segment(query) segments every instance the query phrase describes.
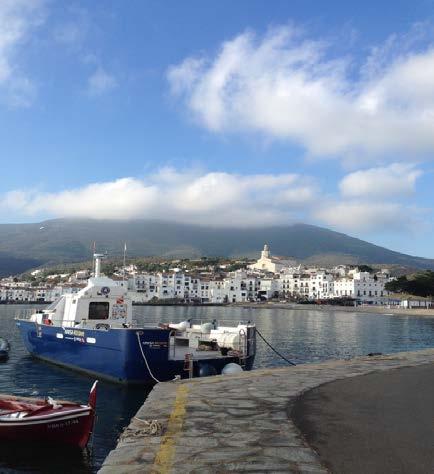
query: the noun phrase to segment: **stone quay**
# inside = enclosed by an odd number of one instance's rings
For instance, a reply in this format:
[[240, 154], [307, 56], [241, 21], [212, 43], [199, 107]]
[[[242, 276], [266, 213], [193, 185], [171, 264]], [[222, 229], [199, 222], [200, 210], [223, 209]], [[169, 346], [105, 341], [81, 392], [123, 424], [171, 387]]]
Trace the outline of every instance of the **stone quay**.
[[318, 455], [307, 443], [291, 419], [290, 415], [294, 402], [305, 392], [320, 385], [337, 380], [406, 367], [413, 367], [434, 363], [434, 349], [361, 357], [349, 360], [336, 360], [282, 368], [260, 369], [233, 375], [217, 376], [162, 383], [156, 385], [118, 441], [117, 447], [110, 452], [99, 472], [103, 474], [126, 473], [199, 473], [256, 472], [327, 473], [327, 469], [322, 465]]

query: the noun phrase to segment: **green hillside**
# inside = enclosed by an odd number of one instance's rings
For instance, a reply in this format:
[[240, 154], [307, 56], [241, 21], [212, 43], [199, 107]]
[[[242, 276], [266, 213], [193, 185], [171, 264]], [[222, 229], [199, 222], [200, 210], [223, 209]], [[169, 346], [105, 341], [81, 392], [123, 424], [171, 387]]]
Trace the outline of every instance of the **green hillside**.
[[392, 251], [349, 236], [320, 227], [303, 224], [297, 224], [286, 226], [242, 229], [232, 228], [215, 228], [157, 221], [134, 220], [130, 221], [57, 219], [33, 224], [0, 224], [0, 258], [0, 275], [15, 273], [17, 264], [21, 265], [20, 270], [43, 264], [55, 264], [89, 259], [92, 252], [92, 243], [96, 241], [98, 251], [107, 251], [109, 255], [117, 256], [122, 254], [124, 242], [127, 242], [129, 256], [157, 256], [178, 257], [225, 256], [232, 257], [239, 256], [256, 257], [265, 242], [269, 243], [273, 254], [293, 256], [299, 260], [330, 265], [341, 263], [370, 263], [393, 264], [419, 269], [434, 269], [434, 260], [411, 256]]

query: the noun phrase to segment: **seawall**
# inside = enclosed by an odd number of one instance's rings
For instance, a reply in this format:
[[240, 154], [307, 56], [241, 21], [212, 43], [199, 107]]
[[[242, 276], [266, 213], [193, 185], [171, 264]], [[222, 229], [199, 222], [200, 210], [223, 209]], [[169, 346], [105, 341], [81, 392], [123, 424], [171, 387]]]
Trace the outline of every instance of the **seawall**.
[[[361, 357], [350, 360], [333, 360], [316, 364], [305, 364], [294, 367], [256, 370], [230, 376], [218, 376], [157, 384], [120, 438], [117, 447], [110, 453], [99, 472], [103, 474], [122, 473], [190, 473], [269, 472], [325, 473], [326, 469], [321, 465], [318, 455], [309, 447], [289, 417], [293, 402], [304, 392], [324, 383], [370, 373], [434, 363], [434, 349], [369, 357]], [[161, 432], [151, 433], [147, 421], [157, 420], [161, 426]]]

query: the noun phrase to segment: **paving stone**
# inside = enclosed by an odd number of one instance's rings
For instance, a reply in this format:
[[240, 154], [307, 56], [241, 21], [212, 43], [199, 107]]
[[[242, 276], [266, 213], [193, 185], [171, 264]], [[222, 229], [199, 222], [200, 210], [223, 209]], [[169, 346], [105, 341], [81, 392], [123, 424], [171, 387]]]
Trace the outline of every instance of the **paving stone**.
[[263, 450], [264, 454], [271, 457], [274, 457], [289, 461], [298, 462], [314, 463], [318, 462], [318, 456], [309, 448], [297, 446], [297, 447], [282, 448], [278, 447], [265, 447]]
[[299, 474], [328, 474], [329, 472], [328, 470], [319, 466], [308, 464], [304, 464], [298, 463], [298, 466], [297, 464]]
[[[323, 383], [378, 371], [391, 370], [400, 367], [416, 366], [434, 361], [434, 350], [430, 349], [415, 352], [396, 354], [374, 358], [363, 357], [345, 361], [337, 360], [286, 368], [256, 370], [229, 377], [216, 376], [175, 383], [171, 382], [157, 384], [144, 404], [138, 411], [136, 417], [146, 420], [158, 419], [167, 430], [178, 386], [185, 384], [189, 386], [184, 419], [175, 426], [170, 439], [175, 449], [170, 472], [199, 474], [235, 472], [258, 472], [262, 473], [283, 472], [324, 474], [328, 471], [321, 465], [315, 452], [306, 445], [295, 426], [288, 418], [288, 411], [294, 399], [304, 392]], [[124, 431], [116, 449], [110, 453], [100, 471], [102, 474], [133, 473], [159, 473], [152, 463], [164, 437], [140, 436], [140, 422], [133, 419], [129, 428]]]
[[243, 459], [248, 458], [260, 452], [262, 450], [259, 447], [255, 448], [250, 447], [246, 449], [242, 449], [225, 447], [225, 448], [218, 450], [211, 450], [207, 452], [202, 452], [195, 457], [199, 461], [205, 461], [211, 464], [216, 463], [225, 463], [233, 461], [239, 461]]
[[262, 461], [258, 460], [254, 462], [234, 463], [225, 463], [225, 469], [229, 472], [253, 472], [268, 473], [297, 472], [297, 468], [292, 464], [281, 462], [280, 463], [268, 458], [264, 458]]
[[117, 466], [103, 465], [103, 466], [98, 472], [102, 474], [121, 474], [119, 473], [126, 474], [141, 474], [144, 472], [151, 472], [150, 470], [146, 471], [143, 465], [134, 465], [136, 466], [127, 465]]
[[218, 446], [218, 442], [216, 439], [209, 437], [190, 437], [182, 436], [177, 440], [177, 445], [181, 447], [193, 447], [197, 448], [206, 449], [214, 448]]
[[132, 446], [120, 446], [115, 450], [111, 452], [105, 462], [110, 465], [135, 464], [140, 464], [143, 451], [143, 446], [136, 445]]
[[302, 445], [303, 441], [302, 441], [301, 437], [294, 433], [288, 431], [288, 433], [281, 435], [280, 434], [267, 436], [262, 437], [260, 441], [261, 446], [268, 447], [291, 447], [298, 446]]
[[257, 411], [252, 411], [248, 409], [242, 408], [225, 408], [226, 413], [229, 415], [239, 417], [246, 417], [250, 418], [254, 417], [257, 413]]

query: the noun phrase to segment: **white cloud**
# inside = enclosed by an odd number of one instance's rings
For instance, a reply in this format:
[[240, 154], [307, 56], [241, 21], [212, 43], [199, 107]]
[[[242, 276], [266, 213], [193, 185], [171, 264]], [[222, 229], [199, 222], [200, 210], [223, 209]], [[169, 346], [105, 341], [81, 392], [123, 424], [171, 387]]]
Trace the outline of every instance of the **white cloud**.
[[35, 87], [31, 80], [23, 75], [19, 70], [18, 49], [28, 40], [32, 30], [43, 22], [44, 14], [44, 0], [1, 0], [0, 5], [0, 87], [2, 87], [2, 100], [12, 106], [29, 106], [34, 97], [35, 93]]
[[88, 91], [89, 95], [94, 96], [100, 96], [111, 91], [117, 86], [117, 82], [114, 76], [106, 72], [102, 67], [98, 67], [94, 72], [88, 79]]
[[395, 163], [385, 167], [380, 167], [354, 172], [349, 174], [342, 179], [339, 185], [341, 192], [344, 197], [356, 198], [373, 199], [381, 197], [402, 196], [407, 196], [413, 194], [417, 178], [421, 175], [421, 170], [415, 169], [414, 165]]
[[[317, 156], [369, 157], [374, 156], [388, 157], [393, 154], [396, 161], [407, 153], [414, 157], [434, 151], [434, 46], [407, 51], [414, 45], [407, 37], [406, 48], [379, 48], [369, 55], [358, 74], [354, 74], [353, 63], [349, 58], [331, 58], [325, 42], [316, 42], [306, 39], [294, 27], [283, 27], [271, 31], [260, 40], [248, 31], [222, 44], [218, 54], [212, 58], [189, 58], [168, 70], [168, 79], [173, 93], [183, 98], [187, 107], [201, 125], [216, 133], [239, 132], [260, 132], [266, 137], [289, 140], [305, 147], [310, 154]], [[399, 38], [395, 36], [389, 43], [399, 43]]]
[[137, 218], [152, 218], [218, 226], [245, 226], [279, 224], [287, 224], [308, 210], [316, 189], [311, 179], [294, 174], [244, 176], [218, 172], [204, 173], [180, 172], [170, 168], [165, 168], [143, 180], [132, 178], [123, 178], [112, 182], [96, 183], [80, 188], [54, 193], [19, 190], [7, 193], [0, 202], [0, 209], [26, 215], [47, 215], [55, 217], [79, 217], [124, 219]]
[[429, 212], [398, 203], [367, 200], [357, 197], [337, 199], [321, 194], [317, 184], [311, 177], [293, 173], [244, 175], [219, 172], [179, 171], [173, 168], [162, 168], [156, 173], [141, 179], [129, 177], [107, 182], [93, 183], [82, 187], [56, 192], [44, 192], [37, 190], [14, 190], [0, 197], [0, 211], [21, 216], [39, 217], [70, 217], [122, 219], [145, 218], [221, 227], [246, 227], [288, 224], [303, 221], [320, 223], [345, 232], [367, 235], [371, 232], [391, 233], [408, 231], [410, 227], [419, 226]]
[[376, 203], [356, 200], [351, 201], [337, 202], [326, 202], [320, 209], [315, 212], [315, 217], [324, 223], [335, 228], [348, 232], [357, 232], [365, 235], [370, 232], [381, 232], [390, 233], [407, 231], [413, 228], [420, 221], [419, 216], [420, 210], [401, 205], [397, 203], [377, 202]]
[[320, 206], [313, 213], [314, 218], [327, 225], [343, 231], [367, 235], [370, 232], [392, 233], [399, 232], [405, 232], [416, 228], [420, 228], [424, 220], [431, 211], [410, 205], [408, 197], [413, 194], [417, 178], [423, 173], [413, 165], [407, 164], [394, 163], [388, 166], [357, 171], [346, 175], [339, 184], [341, 195], [334, 199], [328, 198], [321, 200]]

